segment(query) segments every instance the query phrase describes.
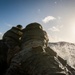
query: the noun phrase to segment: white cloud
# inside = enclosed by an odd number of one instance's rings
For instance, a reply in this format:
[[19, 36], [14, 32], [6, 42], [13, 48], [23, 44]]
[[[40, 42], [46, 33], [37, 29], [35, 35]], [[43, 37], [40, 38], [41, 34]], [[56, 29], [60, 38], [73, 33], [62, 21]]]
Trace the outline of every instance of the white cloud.
[[63, 26], [64, 25], [59, 25], [55, 26], [52, 26], [54, 27], [47, 29], [52, 31], [55, 32], [57, 31], [58, 33], [60, 30]]
[[0, 34], [1, 35], [2, 35], [1, 31]]
[[3, 34], [0, 32], [0, 39], [2, 39]]
[[61, 31], [59, 29], [54, 26], [53, 27], [48, 29], [49, 30], [56, 32], [54, 31]]
[[49, 16], [45, 17], [42, 21], [45, 23], [47, 23], [52, 20], [55, 20], [56, 18], [52, 16]]

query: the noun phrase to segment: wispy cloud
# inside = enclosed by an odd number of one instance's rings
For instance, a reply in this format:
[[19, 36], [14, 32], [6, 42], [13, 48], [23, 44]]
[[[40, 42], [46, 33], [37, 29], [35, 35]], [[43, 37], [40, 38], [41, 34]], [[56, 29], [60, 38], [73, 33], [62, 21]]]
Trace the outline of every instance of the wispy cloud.
[[55, 26], [52, 26], [54, 27], [47, 29], [52, 31], [55, 32], [59, 32], [60, 30], [63, 26], [64, 25], [59, 25]]
[[53, 26], [53, 27], [48, 29], [48, 30], [55, 31], [60, 31], [57, 27]]
[[2, 35], [1, 31], [0, 34], [1, 35]]
[[61, 20], [61, 18], [62, 17], [58, 16], [58, 19]]
[[56, 4], [57, 4], [57, 2], [53, 2]]
[[38, 13], [39, 12], [42, 10], [38, 9]]
[[8, 27], [12, 27], [14, 25], [6, 23], [4, 24], [8, 26]]
[[64, 41], [61, 37], [54, 35], [48, 35], [49, 37], [49, 42], [53, 42]]
[[42, 9], [38, 9], [37, 11], [39, 15], [41, 11], [41, 10]]
[[49, 16], [45, 17], [42, 21], [42, 22], [47, 23], [52, 20], [55, 20], [56, 18], [52, 16]]

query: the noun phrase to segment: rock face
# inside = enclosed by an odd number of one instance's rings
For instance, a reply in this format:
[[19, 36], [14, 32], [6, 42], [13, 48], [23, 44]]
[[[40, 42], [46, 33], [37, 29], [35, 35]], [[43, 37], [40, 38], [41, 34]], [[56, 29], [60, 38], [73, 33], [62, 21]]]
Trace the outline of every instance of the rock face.
[[6, 63], [7, 57], [7, 53], [8, 49], [7, 45], [2, 41], [4, 40], [0, 40], [0, 75], [3, 75], [5, 73], [8, 66], [7, 65], [7, 61]]
[[19, 44], [20, 46], [20, 40], [23, 33], [22, 32], [22, 26], [20, 25], [15, 26], [17, 27], [13, 27], [6, 32], [4, 33], [3, 37], [4, 43], [5, 41], [8, 46], [9, 47], [7, 55], [7, 63], [10, 64], [12, 57], [14, 57], [15, 54], [20, 51]]

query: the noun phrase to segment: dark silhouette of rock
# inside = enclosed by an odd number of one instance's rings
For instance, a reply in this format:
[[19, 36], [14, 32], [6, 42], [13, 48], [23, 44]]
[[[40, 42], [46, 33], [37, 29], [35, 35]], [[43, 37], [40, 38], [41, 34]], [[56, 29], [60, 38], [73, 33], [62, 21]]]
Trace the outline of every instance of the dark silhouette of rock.
[[22, 26], [20, 25], [15, 26], [17, 27], [13, 27], [4, 33], [3, 38], [3, 39], [7, 44], [10, 49], [14, 48], [15, 46], [19, 45], [21, 37], [23, 33], [22, 32]]
[[4, 33], [2, 40], [0, 40], [0, 75], [5, 75], [3, 74], [7, 71], [6, 70], [9, 66], [12, 58], [20, 49], [19, 44], [20, 46], [20, 38], [22, 35], [23, 34], [21, 28], [22, 30], [22, 26], [20, 25], [15, 26], [17, 27], [12, 27], [11, 29]]
[[0, 40], [0, 75], [4, 75], [4, 72], [5, 74], [7, 67], [8, 69], [7, 60], [7, 54], [8, 48], [6, 44], [5, 44], [3, 40]]
[[3, 37], [4, 43], [5, 41], [8, 46], [9, 47], [7, 55], [7, 63], [10, 65], [11, 60], [14, 55], [18, 52], [20, 51], [20, 46], [19, 48], [21, 41], [21, 37], [23, 33], [22, 30], [22, 25], [18, 25], [15, 27], [13, 27], [6, 32], [4, 33]]

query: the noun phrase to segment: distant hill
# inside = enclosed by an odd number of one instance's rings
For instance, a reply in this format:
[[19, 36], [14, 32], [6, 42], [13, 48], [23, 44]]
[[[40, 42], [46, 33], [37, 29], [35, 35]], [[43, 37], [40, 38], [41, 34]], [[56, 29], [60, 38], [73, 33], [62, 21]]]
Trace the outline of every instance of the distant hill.
[[66, 62], [71, 66], [75, 68], [75, 44], [73, 43], [63, 42], [59, 42], [51, 43], [49, 42], [48, 46], [56, 52], [58, 52], [56, 53], [64, 59], [68, 61]]

